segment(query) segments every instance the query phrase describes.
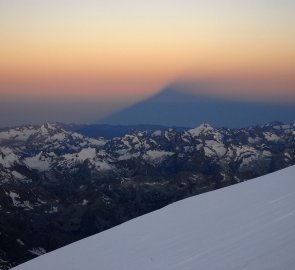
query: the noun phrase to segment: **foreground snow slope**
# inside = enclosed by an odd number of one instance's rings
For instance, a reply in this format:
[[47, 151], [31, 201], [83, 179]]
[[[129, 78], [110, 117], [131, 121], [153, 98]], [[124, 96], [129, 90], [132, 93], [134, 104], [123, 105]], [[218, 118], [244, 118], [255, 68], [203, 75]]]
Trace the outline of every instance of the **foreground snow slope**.
[[199, 269], [237, 270], [246, 269], [256, 270], [271, 269], [294, 269], [295, 261], [295, 165], [278, 172], [253, 180], [177, 202], [162, 209], [135, 219], [109, 230], [50, 253], [14, 268], [20, 270], [79, 270], [83, 269], [90, 270], [131, 270], [146, 269], [150, 270]]

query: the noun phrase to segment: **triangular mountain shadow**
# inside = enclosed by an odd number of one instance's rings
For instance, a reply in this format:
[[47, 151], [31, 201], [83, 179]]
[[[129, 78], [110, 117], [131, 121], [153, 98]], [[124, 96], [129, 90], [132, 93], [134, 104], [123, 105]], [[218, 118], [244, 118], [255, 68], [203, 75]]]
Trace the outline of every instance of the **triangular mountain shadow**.
[[258, 102], [244, 102], [240, 101], [226, 100], [219, 98], [202, 95], [196, 95], [181, 91], [181, 85], [173, 85], [168, 87], [159, 93], [145, 100], [120, 111], [100, 121], [101, 123], [119, 125], [149, 124], [153, 124], [169, 126], [184, 126], [193, 127], [205, 122], [209, 123], [215, 127], [232, 127], [237, 128], [277, 121], [288, 123], [295, 121], [295, 104], [288, 104], [290, 105]]

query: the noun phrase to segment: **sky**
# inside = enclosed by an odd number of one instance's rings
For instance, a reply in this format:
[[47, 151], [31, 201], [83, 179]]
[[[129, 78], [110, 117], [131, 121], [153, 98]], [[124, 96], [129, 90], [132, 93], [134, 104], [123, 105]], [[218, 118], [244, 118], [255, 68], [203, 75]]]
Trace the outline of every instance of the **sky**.
[[[83, 113], [83, 108], [95, 104], [100, 104], [97, 112], [96, 119], [158, 92], [166, 86], [176, 81], [197, 81], [212, 85], [210, 89], [203, 90], [208, 94], [226, 96], [230, 98], [287, 102], [295, 101], [295, 1], [291, 0], [251, 0], [245, 1], [213, 0], [209, 1], [187, 0], [102, 0], [98, 1], [90, 0], [0, 0], [0, 103], [6, 103], [0, 110], [0, 114], [7, 113], [6, 122], [19, 117], [13, 113], [17, 103], [32, 109], [32, 104], [47, 104], [48, 108], [54, 105], [62, 120], [71, 118], [68, 113], [60, 111], [67, 106], [70, 113], [73, 104], [81, 104], [80, 115], [72, 114], [73, 122], [79, 115], [82, 121], [93, 121], [89, 114]], [[34, 115], [33, 110], [27, 113]]]

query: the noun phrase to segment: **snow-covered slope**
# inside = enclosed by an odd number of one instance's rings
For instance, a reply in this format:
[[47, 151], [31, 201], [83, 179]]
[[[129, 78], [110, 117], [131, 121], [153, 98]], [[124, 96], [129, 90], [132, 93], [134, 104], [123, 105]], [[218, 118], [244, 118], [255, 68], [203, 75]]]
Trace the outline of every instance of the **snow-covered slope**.
[[119, 269], [124, 270], [177, 270], [201, 269], [210, 270], [214, 269], [223, 270], [249, 269], [253, 270], [274, 269], [294, 269], [295, 261], [294, 251], [295, 247], [295, 166], [293, 166], [269, 175], [250, 181], [180, 201], [162, 209], [132, 220], [114, 228], [37, 258], [13, 269], [16, 270], [83, 270], [115, 270]]

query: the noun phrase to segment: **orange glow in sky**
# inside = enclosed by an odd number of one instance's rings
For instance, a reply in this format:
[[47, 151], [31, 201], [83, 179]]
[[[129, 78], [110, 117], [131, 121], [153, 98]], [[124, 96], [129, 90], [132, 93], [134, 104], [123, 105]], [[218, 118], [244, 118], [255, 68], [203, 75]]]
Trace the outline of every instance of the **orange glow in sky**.
[[36, 0], [5, 0], [0, 2], [0, 98], [5, 99], [71, 98], [106, 100], [119, 99], [133, 101], [149, 96], [175, 80], [207, 80], [217, 85], [221, 81], [226, 87], [207, 89], [208, 94], [223, 94], [237, 98], [244, 98], [274, 100], [295, 100], [295, 5], [293, 0], [230, 1], [222, 0], [205, 1], [149, 0], [104, 1]]

